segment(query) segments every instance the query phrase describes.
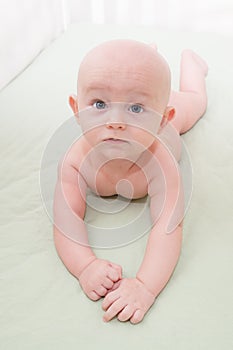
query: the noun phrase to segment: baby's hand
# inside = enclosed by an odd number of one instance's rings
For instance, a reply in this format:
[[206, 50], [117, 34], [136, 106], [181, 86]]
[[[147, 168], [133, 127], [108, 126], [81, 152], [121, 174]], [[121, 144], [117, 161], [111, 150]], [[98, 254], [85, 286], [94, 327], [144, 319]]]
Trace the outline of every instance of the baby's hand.
[[130, 279], [125, 278], [121, 280], [118, 288], [113, 291], [109, 292], [105, 298], [102, 304], [102, 308], [106, 311], [102, 319], [107, 322], [117, 315], [118, 315], [118, 320], [123, 321], [129, 320], [135, 324], [141, 322], [144, 316], [154, 302], [155, 297], [146, 287], [143, 283], [136, 278]]
[[89, 298], [95, 301], [106, 295], [108, 291], [114, 289], [114, 284], [122, 278], [122, 268], [118, 265], [106, 260], [96, 259], [86, 267], [82, 272], [79, 278], [80, 285], [86, 294]]

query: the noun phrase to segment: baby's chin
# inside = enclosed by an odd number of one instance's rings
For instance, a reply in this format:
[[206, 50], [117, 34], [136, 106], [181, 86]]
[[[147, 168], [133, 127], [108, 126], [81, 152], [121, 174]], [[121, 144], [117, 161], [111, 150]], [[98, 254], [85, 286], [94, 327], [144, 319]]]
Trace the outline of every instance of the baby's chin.
[[132, 162], [135, 163], [139, 158], [146, 150], [145, 146], [138, 143], [134, 143], [125, 141], [118, 141], [110, 140], [109, 138], [109, 140], [101, 142], [99, 145], [94, 148], [94, 153], [96, 150], [96, 156], [105, 157], [103, 158], [107, 161], [118, 159], [127, 160]]

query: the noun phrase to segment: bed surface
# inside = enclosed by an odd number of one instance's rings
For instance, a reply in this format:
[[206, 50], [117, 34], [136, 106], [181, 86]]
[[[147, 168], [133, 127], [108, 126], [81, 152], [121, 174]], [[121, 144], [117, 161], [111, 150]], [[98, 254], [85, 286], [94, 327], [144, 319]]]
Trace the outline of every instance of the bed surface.
[[[232, 277], [233, 259], [232, 249], [233, 243], [232, 224], [233, 201], [232, 197], [233, 183], [233, 122], [231, 104], [233, 97], [233, 57], [232, 38], [209, 34], [195, 34], [175, 32], [159, 32], [149, 27], [125, 27], [77, 24], [69, 27], [67, 31], [39, 55], [19, 76], [0, 92], [1, 144], [1, 223], [0, 270], [0, 349], [62, 350], [66, 349], [117, 349], [126, 347], [130, 349], [229, 350], [233, 349], [233, 300], [233, 281]], [[55, 251], [52, 235], [52, 224], [42, 204], [39, 181], [41, 162], [47, 145], [60, 125], [72, 116], [67, 102], [69, 94], [76, 92], [76, 79], [79, 63], [86, 52], [97, 43], [113, 38], [130, 38], [149, 42], [156, 42], [160, 51], [167, 59], [171, 68], [174, 88], [178, 87], [180, 53], [185, 48], [191, 48], [205, 58], [209, 65], [207, 85], [209, 99], [207, 112], [191, 131], [182, 136], [191, 156], [193, 172], [193, 192], [190, 206], [185, 217], [182, 253], [174, 274], [169, 283], [150, 310], [142, 323], [135, 325], [114, 320], [107, 324], [102, 321], [101, 301], [92, 302], [82, 292], [77, 281], [66, 270]], [[96, 255], [111, 260], [122, 265], [125, 276], [134, 276], [143, 257], [147, 234], [132, 243], [113, 249], [96, 249]], [[99, 218], [90, 212], [89, 221], [98, 222]]]

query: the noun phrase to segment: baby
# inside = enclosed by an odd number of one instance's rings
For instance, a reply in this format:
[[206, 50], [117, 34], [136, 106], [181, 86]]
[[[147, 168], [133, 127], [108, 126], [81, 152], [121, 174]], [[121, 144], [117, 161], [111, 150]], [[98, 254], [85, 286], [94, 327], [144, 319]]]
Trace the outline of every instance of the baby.
[[[181, 180], [177, 164], [180, 156], [180, 135], [190, 129], [205, 112], [207, 102], [205, 79], [208, 70], [204, 61], [191, 50], [185, 50], [181, 57], [180, 92], [171, 91], [170, 70], [165, 60], [158, 52], [156, 47], [132, 40], [113, 40], [97, 46], [86, 55], [79, 68], [77, 97], [73, 94], [69, 99], [69, 103], [83, 131], [83, 135], [69, 149], [59, 165], [57, 182], [54, 199], [54, 238], [57, 251], [66, 267], [78, 280], [83, 290], [90, 299], [97, 300], [103, 297], [104, 322], [116, 317], [121, 321], [140, 322], [170, 278], [178, 260], [181, 248], [182, 234], [182, 221], [184, 212]], [[149, 195], [152, 224], [143, 261], [135, 277], [131, 278], [122, 277], [122, 267], [110, 261], [97, 258], [88, 243], [88, 235], [84, 220], [86, 205], [86, 189], [90, 189], [99, 196], [111, 196], [117, 194], [130, 199], [140, 198]], [[171, 125], [167, 148], [159, 137], [169, 124]], [[162, 172], [164, 181], [159, 178]], [[83, 114], [79, 111], [88, 111]]]

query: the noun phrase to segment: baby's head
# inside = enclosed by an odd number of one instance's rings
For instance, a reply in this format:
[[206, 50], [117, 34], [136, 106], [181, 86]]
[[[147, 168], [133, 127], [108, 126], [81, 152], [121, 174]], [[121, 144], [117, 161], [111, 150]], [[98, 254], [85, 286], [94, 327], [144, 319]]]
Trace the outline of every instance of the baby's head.
[[82, 110], [92, 105], [93, 101], [124, 102], [136, 103], [144, 105], [164, 115], [170, 95], [170, 70], [166, 61], [152, 46], [133, 40], [114, 40], [103, 43], [92, 49], [84, 58], [80, 66], [78, 78], [77, 98], [70, 96], [70, 105], [76, 114], [78, 110]]
[[[170, 93], [170, 71], [168, 65], [162, 56], [152, 46], [132, 40], [113, 40], [102, 44], [91, 50], [84, 58], [80, 66], [78, 77], [77, 97], [72, 95], [69, 100], [71, 108], [76, 116], [88, 143], [94, 147], [105, 144], [104, 149], [110, 150], [110, 158], [113, 154], [112, 142], [109, 146], [105, 141], [114, 139], [114, 151], [123, 157], [135, 155], [135, 158], [154, 143], [156, 134], [173, 117], [174, 111], [171, 107], [167, 107]], [[122, 140], [127, 141], [122, 144]]]

